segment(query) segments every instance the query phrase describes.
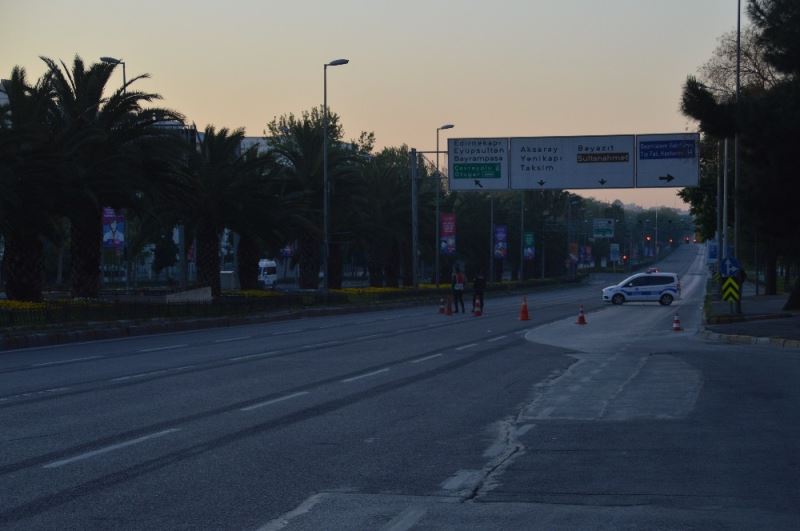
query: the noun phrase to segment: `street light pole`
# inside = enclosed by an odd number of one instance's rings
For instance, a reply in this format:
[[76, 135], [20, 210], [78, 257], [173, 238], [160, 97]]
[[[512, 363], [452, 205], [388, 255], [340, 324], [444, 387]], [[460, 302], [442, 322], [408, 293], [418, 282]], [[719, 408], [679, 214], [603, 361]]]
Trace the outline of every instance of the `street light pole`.
[[327, 67], [344, 65], [348, 63], [349, 59], [337, 59], [325, 64], [324, 65], [324, 90], [323, 113], [323, 241], [323, 255], [322, 259], [323, 279], [323, 290], [327, 293], [329, 286], [329, 243], [330, 208], [329, 204], [330, 198], [328, 171], [328, 117], [327, 94]]
[[438, 289], [440, 280], [440, 197], [441, 175], [439, 171], [439, 130], [450, 129], [455, 125], [447, 123], [436, 129], [436, 177], [435, 222], [435, 284]]

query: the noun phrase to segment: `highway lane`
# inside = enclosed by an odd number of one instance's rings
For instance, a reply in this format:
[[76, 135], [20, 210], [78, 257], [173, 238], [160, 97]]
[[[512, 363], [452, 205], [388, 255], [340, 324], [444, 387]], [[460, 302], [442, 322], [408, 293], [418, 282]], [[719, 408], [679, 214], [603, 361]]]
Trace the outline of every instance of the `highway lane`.
[[[46, 527], [78, 517], [83, 527], [145, 527], [254, 525], [287, 510], [322, 489], [348, 489], [425, 494], [458, 490], [440, 487], [468, 465], [481, 469], [483, 451], [494, 435], [486, 431], [526, 398], [532, 386], [574, 363], [557, 349], [523, 340], [522, 334], [534, 326], [574, 317], [578, 304], [586, 304], [592, 324], [592, 308], [599, 308], [599, 288], [608, 282], [600, 279], [592, 285], [528, 296], [533, 322], [518, 322], [519, 297], [489, 298], [484, 317], [438, 315], [435, 308], [415, 308], [243, 327], [5, 353], [0, 358], [1, 417], [4, 428], [0, 483], [12, 496], [0, 506], [0, 523]], [[698, 253], [689, 246], [669, 260], [696, 273]], [[667, 326], [680, 303], [664, 309], [654, 324]], [[118, 505], [104, 500], [108, 497], [126, 502]]]

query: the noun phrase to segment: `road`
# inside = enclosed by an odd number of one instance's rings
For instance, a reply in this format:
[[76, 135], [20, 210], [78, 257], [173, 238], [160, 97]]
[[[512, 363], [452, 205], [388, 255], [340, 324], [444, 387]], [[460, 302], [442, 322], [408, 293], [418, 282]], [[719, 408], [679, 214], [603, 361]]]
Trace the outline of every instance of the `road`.
[[[519, 321], [520, 297], [488, 297], [484, 316], [440, 315], [435, 307], [421, 307], [4, 352], [0, 354], [0, 527], [6, 529], [576, 529], [799, 528], [800, 426], [797, 352], [765, 347], [712, 344], [697, 336], [706, 277], [700, 247], [685, 244], [659, 266], [681, 276], [683, 296], [670, 307], [644, 303], [607, 306], [600, 303], [600, 289], [625, 275], [598, 275], [577, 287], [527, 294], [530, 321]], [[587, 326], [575, 325], [580, 304], [585, 305]], [[676, 312], [684, 331], [671, 331]]]

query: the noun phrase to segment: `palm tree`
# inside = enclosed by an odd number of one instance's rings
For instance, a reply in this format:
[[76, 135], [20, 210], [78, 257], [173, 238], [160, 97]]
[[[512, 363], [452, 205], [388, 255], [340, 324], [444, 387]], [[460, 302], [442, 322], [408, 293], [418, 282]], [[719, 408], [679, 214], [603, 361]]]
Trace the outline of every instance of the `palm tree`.
[[148, 75], [137, 76], [106, 97], [107, 85], [116, 65], [99, 62], [86, 67], [80, 57], [76, 56], [71, 69], [48, 58], [41, 58], [48, 65], [48, 74], [57, 106], [53, 122], [55, 134], [63, 141], [63, 149], [69, 164], [62, 181], [63, 193], [62, 197], [63, 213], [71, 221], [71, 280], [73, 297], [97, 297], [100, 283], [100, 257], [103, 207], [123, 208], [135, 206], [137, 196], [167, 189], [176, 176], [175, 167], [181, 155], [173, 128], [163, 127], [183, 120], [181, 114], [162, 108], [143, 108], [143, 104], [149, 104], [161, 98], [158, 94], [129, 90], [134, 83]]
[[251, 257], [246, 251], [253, 252], [251, 239], [263, 236], [267, 239], [275, 231], [281, 216], [290, 220], [290, 215], [286, 214], [279, 192], [279, 182], [273, 158], [269, 156], [258, 156], [255, 152], [255, 147], [240, 155], [240, 146], [245, 134], [243, 129], [230, 130], [223, 128], [217, 131], [214, 126], [207, 126], [198, 145], [197, 151], [190, 156], [188, 165], [189, 191], [183, 199], [180, 210], [187, 225], [195, 231], [197, 241], [198, 281], [201, 285], [210, 286], [215, 298], [220, 296], [220, 238], [224, 229], [229, 228], [244, 236], [245, 270], [252, 274]]
[[401, 148], [386, 148], [364, 164], [362, 172], [363, 193], [355, 198], [355, 211], [359, 213], [357, 222], [354, 226], [354, 231], [358, 236], [360, 245], [366, 252], [371, 286], [399, 286], [401, 265], [406, 266], [404, 257], [406, 249], [410, 244], [410, 184], [408, 174], [408, 162], [407, 147]]
[[28, 84], [24, 68], [14, 67], [9, 80], [3, 82], [2, 90], [9, 101], [0, 107], [0, 204], [0, 234], [6, 239], [3, 263], [3, 276], [6, 286], [6, 294], [9, 299], [36, 301], [42, 299], [43, 257], [43, 237], [54, 234], [55, 224], [52, 212], [59, 195], [56, 176], [60, 165], [59, 154], [52, 134], [48, 126], [53, 109], [52, 93], [46, 76], [33, 85]]
[[[279, 162], [284, 166], [289, 184], [288, 190], [302, 197], [303, 206], [292, 234], [298, 242], [298, 252], [295, 258], [300, 267], [299, 286], [304, 289], [318, 289], [322, 247], [323, 159], [323, 116], [321, 107], [303, 112], [299, 119], [292, 114], [281, 116], [268, 124], [269, 139]], [[351, 220], [352, 206], [357, 196], [359, 160], [364, 153], [364, 145], [344, 144], [341, 140], [343, 131], [337, 114], [328, 113], [328, 174], [331, 181], [331, 227], [332, 225], [329, 287], [336, 289], [341, 286], [342, 275], [341, 242], [336, 236], [343, 233]], [[371, 135], [362, 133], [362, 140], [368, 145]]]

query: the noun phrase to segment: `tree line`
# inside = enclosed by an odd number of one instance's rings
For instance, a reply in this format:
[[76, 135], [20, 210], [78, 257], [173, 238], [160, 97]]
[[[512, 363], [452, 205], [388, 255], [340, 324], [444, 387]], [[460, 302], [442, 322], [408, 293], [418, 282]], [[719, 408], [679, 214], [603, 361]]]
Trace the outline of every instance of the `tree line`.
[[[684, 114], [698, 122], [703, 138], [700, 187], [681, 191], [683, 198], [690, 203], [699, 228], [705, 238], [712, 238], [720, 228], [716, 196], [718, 176], [725, 172], [723, 140], [728, 138], [732, 155], [734, 138], [738, 135], [741, 164], [739, 184], [731, 193], [730, 226], [740, 225], [739, 259], [764, 270], [767, 294], [776, 294], [779, 266], [788, 278], [793, 269], [796, 279], [800, 279], [800, 248], [796, 231], [800, 223], [800, 211], [796, 204], [800, 191], [797, 175], [797, 140], [800, 135], [800, 4], [795, 0], [749, 0], [746, 11], [753, 24], [741, 32], [740, 93], [737, 99], [736, 82], [737, 49], [735, 32], [724, 34], [713, 56], [700, 70], [700, 76], [689, 76], [684, 86], [681, 107]], [[800, 280], [797, 280], [789, 306], [800, 307]], [[738, 212], [731, 207], [736, 201], [739, 205]], [[733, 169], [731, 154], [728, 168]]]
[[[98, 298], [101, 282], [102, 214], [105, 206], [124, 211], [131, 230], [124, 245], [128, 262], [138, 257], [147, 243], [155, 243], [158, 267], [172, 264], [177, 251], [172, 241], [172, 228], [182, 226], [189, 241], [195, 242], [198, 285], [211, 287], [214, 298], [220, 295], [220, 238], [225, 228], [238, 234], [239, 283], [243, 290], [257, 287], [257, 259], [275, 255], [288, 243], [294, 244], [299, 288], [314, 289], [319, 286], [322, 249], [323, 156], [323, 108], [276, 117], [264, 127], [269, 150], [243, 149], [244, 130], [208, 126], [200, 133], [178, 111], [158, 106], [160, 95], [136, 90], [137, 83], [148, 75], [134, 77], [118, 88], [108, 87], [115, 65], [102, 62], [87, 64], [77, 55], [71, 65], [45, 58], [46, 74], [32, 82], [23, 67], [15, 67], [1, 86], [8, 102], [0, 106], [0, 232], [4, 245], [2, 274], [8, 299], [35, 301], [43, 299], [46, 249], [58, 249], [59, 258], [66, 257], [70, 294], [76, 298]], [[561, 191], [484, 193], [480, 192], [449, 192], [433, 165], [421, 158], [418, 165], [419, 260], [433, 264], [436, 187], [440, 187], [441, 211], [457, 213], [457, 255], [442, 258], [440, 277], [446, 283], [457, 260], [470, 272], [495, 270], [498, 280], [506, 269], [514, 279], [563, 274], [570, 241], [594, 244], [595, 256], [608, 256], [609, 241], [591, 241], [591, 218], [603, 217], [617, 220], [616, 239], [626, 254], [645, 245], [639, 240], [657, 217], [653, 211], [628, 212], [620, 202], [610, 205]], [[329, 175], [332, 184], [329, 288], [342, 286], [345, 263], [363, 263], [372, 286], [412, 286], [411, 183], [408, 146], [388, 147], [375, 152], [373, 133], [362, 132], [358, 139], [345, 141], [339, 115], [329, 114]], [[508, 225], [509, 256], [492, 264], [490, 210], [494, 211], [494, 223]], [[661, 209], [662, 242], [671, 234], [692, 232], [674, 210]], [[536, 233], [536, 259], [519, 266], [522, 232]]]

